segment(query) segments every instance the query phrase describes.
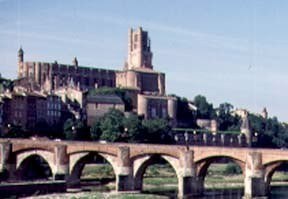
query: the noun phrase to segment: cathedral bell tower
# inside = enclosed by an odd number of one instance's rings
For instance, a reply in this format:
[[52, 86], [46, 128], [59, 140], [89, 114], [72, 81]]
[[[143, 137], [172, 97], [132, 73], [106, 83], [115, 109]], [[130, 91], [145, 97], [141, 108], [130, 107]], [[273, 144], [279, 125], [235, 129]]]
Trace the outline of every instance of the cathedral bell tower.
[[153, 71], [152, 61], [152, 57], [153, 55], [151, 51], [151, 42], [147, 31], [143, 31], [141, 27], [140, 27], [136, 30], [131, 29], [129, 30], [128, 45], [128, 50], [127, 69], [139, 68], [152, 69]]
[[24, 75], [24, 52], [21, 46], [20, 49], [18, 51], [18, 78], [22, 78]]

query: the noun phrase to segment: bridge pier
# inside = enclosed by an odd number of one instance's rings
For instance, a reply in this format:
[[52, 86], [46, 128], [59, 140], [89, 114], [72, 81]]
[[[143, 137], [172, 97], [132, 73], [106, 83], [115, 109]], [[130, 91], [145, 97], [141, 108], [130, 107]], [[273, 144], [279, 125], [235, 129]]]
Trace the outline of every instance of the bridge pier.
[[247, 154], [246, 161], [245, 171], [244, 188], [244, 194], [243, 199], [264, 199], [268, 198], [267, 195], [266, 186], [264, 178], [264, 169], [262, 163], [262, 154], [258, 152], [251, 152]]
[[12, 154], [12, 143], [8, 142], [4, 142], [0, 143], [0, 181], [9, 180], [9, 181], [13, 181], [17, 179], [16, 172], [16, 161]]
[[125, 146], [121, 146], [118, 148], [117, 157], [117, 166], [115, 174], [116, 174], [116, 191], [120, 192], [125, 191], [133, 191], [134, 189], [133, 173], [133, 169], [131, 165], [130, 158], [130, 148]]
[[67, 152], [67, 146], [65, 145], [58, 145], [54, 147], [55, 159], [55, 163], [54, 161], [55, 169], [55, 173], [53, 173], [53, 176], [54, 180], [66, 180], [69, 175], [69, 158]]
[[194, 162], [194, 152], [189, 150], [189, 151], [186, 150], [181, 152], [180, 161], [180, 166], [181, 168], [178, 173], [178, 198], [181, 199], [191, 198], [192, 196], [201, 195], [201, 187], [196, 177], [196, 168]]

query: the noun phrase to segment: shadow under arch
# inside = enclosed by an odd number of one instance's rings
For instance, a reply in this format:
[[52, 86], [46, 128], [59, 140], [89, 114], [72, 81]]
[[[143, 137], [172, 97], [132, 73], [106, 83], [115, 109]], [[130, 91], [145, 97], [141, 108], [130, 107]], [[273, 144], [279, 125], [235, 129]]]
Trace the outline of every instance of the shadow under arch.
[[205, 188], [205, 179], [207, 175], [209, 167], [212, 165], [210, 164], [218, 163], [222, 163], [227, 165], [230, 163], [232, 163], [236, 165], [240, 168], [243, 179], [243, 184], [244, 186], [245, 162], [242, 161], [229, 156], [214, 156], [212, 157], [206, 158], [199, 161], [195, 163], [197, 168], [196, 175], [198, 180], [199, 186], [199, 192], [200, 194], [204, 194]]
[[175, 193], [167, 193], [170, 191], [165, 191], [164, 189], [163, 193], [165, 193], [165, 195], [169, 194], [177, 195], [178, 179], [178, 174], [174, 164], [173, 163], [173, 158], [165, 155], [158, 154], [154, 154], [152, 155], [147, 155], [142, 157], [138, 157], [139, 159], [143, 159], [143, 160], [139, 166], [134, 172], [134, 184], [135, 190], [142, 191], [143, 193], [143, 179], [148, 167], [152, 165], [165, 165], [166, 169], [168, 165], [169, 170], [172, 170], [171, 177], [176, 178], [176, 188]]
[[[100, 184], [106, 183], [111, 181], [115, 181], [115, 178], [116, 174], [115, 169], [110, 159], [103, 154], [98, 152], [93, 152], [95, 151], [91, 152], [87, 152], [83, 153], [82, 157], [78, 159], [71, 169], [70, 174], [67, 181], [68, 186], [72, 188], [75, 187], [80, 187], [81, 185], [81, 176], [85, 167], [85, 165], [92, 164], [105, 164], [112, 168], [112, 171], [113, 175], [112, 175], [110, 180], [108, 179], [106, 179], [98, 180]], [[93, 180], [92, 178], [91, 181]]]
[[34, 154], [25, 158], [19, 165], [16, 171], [16, 177], [17, 179], [22, 181], [22, 180], [26, 181], [33, 180], [53, 180], [53, 176], [51, 167], [50, 166], [45, 158], [38, 154]]
[[265, 174], [264, 178], [266, 186], [266, 193], [269, 194], [271, 193], [272, 187], [271, 183], [272, 183], [273, 176], [277, 170], [284, 171], [284, 169], [287, 173], [288, 169], [288, 160], [281, 160], [279, 161], [271, 162], [271, 163], [264, 165], [265, 169]]

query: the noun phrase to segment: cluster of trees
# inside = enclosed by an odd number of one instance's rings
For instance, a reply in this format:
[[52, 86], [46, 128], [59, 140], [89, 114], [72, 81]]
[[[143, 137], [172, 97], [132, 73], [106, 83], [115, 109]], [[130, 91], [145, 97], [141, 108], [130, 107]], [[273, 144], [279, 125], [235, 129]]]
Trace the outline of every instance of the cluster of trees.
[[6, 91], [7, 90], [12, 90], [14, 85], [13, 86], [13, 81], [9, 79], [2, 78], [0, 73], [0, 93], [2, 93]]
[[286, 148], [288, 145], [288, 124], [279, 122], [277, 118], [278, 117], [268, 118], [266, 119], [258, 115], [250, 114], [249, 119], [251, 127], [251, 131], [253, 136], [255, 140], [254, 146], [258, 147], [279, 148]]
[[[208, 120], [214, 119], [218, 122], [218, 129], [221, 131], [240, 131], [241, 121], [240, 117], [236, 115], [232, 114], [233, 105], [227, 103], [223, 103], [219, 105], [219, 107], [214, 108], [212, 103], [208, 102], [205, 96], [197, 95], [191, 103], [185, 98], [183, 98], [176, 96], [178, 100], [178, 108], [177, 119], [180, 126], [179, 127], [191, 128], [195, 129], [199, 128], [196, 123], [196, 119], [210, 119]], [[189, 107], [189, 104], [193, 104], [198, 110], [193, 110], [192, 107]]]
[[55, 139], [58, 138], [62, 139], [66, 136], [63, 135], [63, 124], [59, 122], [60, 123], [49, 124], [44, 120], [39, 120], [35, 125], [32, 129], [32, 127], [28, 129], [24, 128], [20, 125], [16, 124], [8, 124], [5, 128], [3, 133], [2, 131], [2, 137], [9, 138], [29, 138], [33, 136], [46, 137], [51, 139]]
[[103, 140], [113, 142], [150, 143], [173, 143], [173, 136], [171, 133], [171, 128], [168, 120], [162, 119], [155, 119], [147, 120], [137, 116], [138, 115], [130, 114], [127, 118], [122, 111], [112, 109], [102, 117], [97, 119], [94, 124], [89, 128], [81, 122], [74, 121], [69, 119], [65, 122], [64, 126], [64, 130], [65, 138], [71, 140], [96, 140], [94, 141]]
[[[178, 106], [179, 114], [178, 118], [182, 121], [188, 120], [190, 118], [190, 123], [185, 123], [191, 128], [198, 128], [196, 122], [196, 118], [207, 119], [215, 119], [218, 124], [218, 131], [238, 131], [240, 134], [240, 127], [242, 122], [240, 117], [233, 113], [234, 108], [232, 104], [228, 103], [221, 103], [218, 107], [214, 108], [212, 103], [207, 102], [206, 96], [198, 95], [194, 98], [193, 103], [198, 109], [193, 113], [193, 111], [189, 109], [188, 104], [189, 103], [187, 99], [178, 97]], [[248, 117], [251, 129], [252, 134], [253, 144], [256, 147], [267, 147], [272, 148], [277, 147], [284, 148], [288, 147], [288, 124], [278, 121], [277, 117], [269, 118], [264, 118], [260, 115], [250, 113]]]

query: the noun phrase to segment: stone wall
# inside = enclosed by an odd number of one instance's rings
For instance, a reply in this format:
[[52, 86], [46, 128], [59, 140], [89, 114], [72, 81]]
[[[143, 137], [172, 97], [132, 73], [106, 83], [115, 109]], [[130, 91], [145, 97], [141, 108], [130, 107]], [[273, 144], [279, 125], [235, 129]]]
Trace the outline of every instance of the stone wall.
[[195, 131], [193, 134], [192, 132], [188, 134], [188, 140], [186, 141], [185, 139], [184, 132], [178, 133], [180, 132], [175, 132], [175, 136], [177, 136], [177, 144], [180, 144], [185, 145], [186, 143], [190, 145], [205, 146], [225, 146], [230, 147], [228, 146], [235, 147], [247, 147], [248, 145], [246, 138], [244, 134], [233, 134], [225, 133], [197, 132]]

